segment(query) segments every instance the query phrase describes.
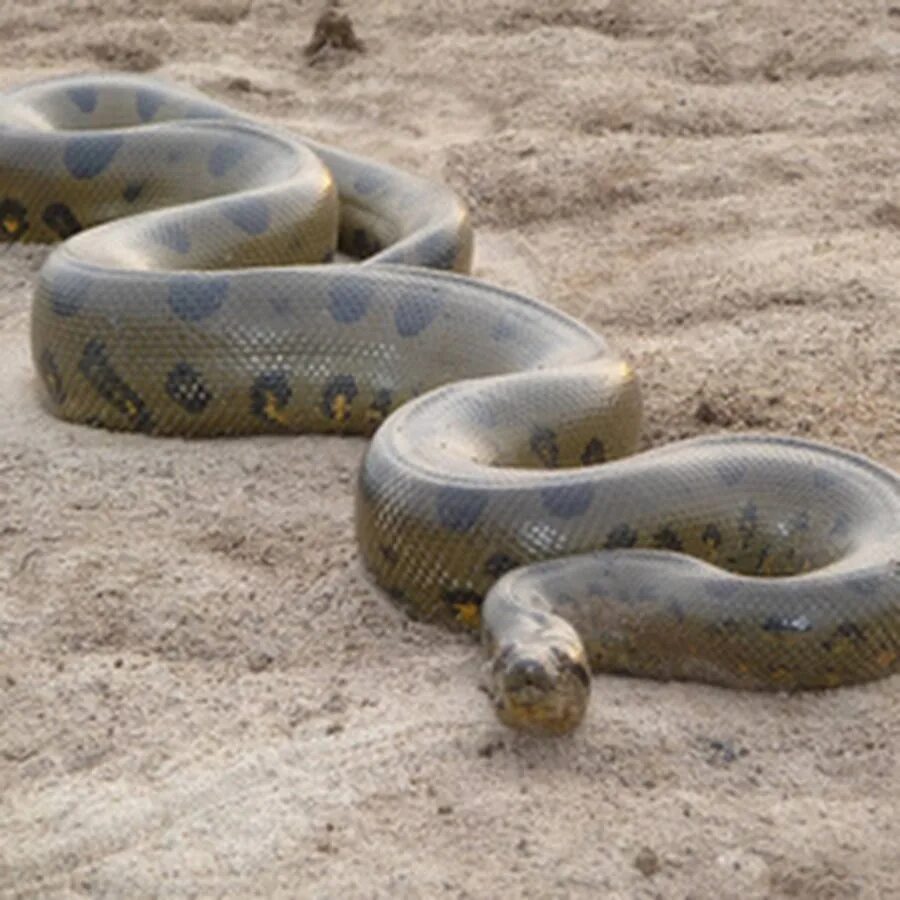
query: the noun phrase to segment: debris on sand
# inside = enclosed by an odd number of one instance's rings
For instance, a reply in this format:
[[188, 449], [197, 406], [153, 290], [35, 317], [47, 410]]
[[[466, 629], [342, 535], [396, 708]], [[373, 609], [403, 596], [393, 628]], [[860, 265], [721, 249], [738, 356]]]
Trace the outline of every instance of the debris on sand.
[[357, 37], [350, 16], [340, 11], [338, 3], [329, 1], [316, 22], [312, 38], [305, 48], [304, 53], [312, 66], [338, 54], [342, 57], [349, 52], [364, 52], [364, 43]]

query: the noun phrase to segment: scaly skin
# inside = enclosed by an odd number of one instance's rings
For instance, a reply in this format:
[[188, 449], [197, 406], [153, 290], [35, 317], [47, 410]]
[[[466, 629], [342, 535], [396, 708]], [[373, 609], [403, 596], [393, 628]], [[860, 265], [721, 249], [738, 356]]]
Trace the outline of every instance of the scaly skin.
[[[0, 238], [9, 241], [64, 241], [42, 268], [33, 308], [32, 351], [55, 414], [70, 421], [163, 435], [335, 432], [374, 435], [359, 477], [356, 527], [363, 557], [379, 584], [418, 617], [482, 630], [492, 654], [490, 676], [498, 716], [511, 726], [547, 733], [568, 732], [581, 721], [590, 691], [589, 667], [661, 678], [690, 678], [743, 688], [830, 687], [882, 676], [900, 669], [900, 478], [864, 458], [806, 441], [766, 436], [728, 436], [685, 441], [632, 457], [640, 425], [640, 391], [630, 369], [589, 328], [538, 302], [438, 268], [467, 272], [473, 247], [467, 212], [449, 191], [385, 166], [254, 124], [203, 97], [141, 76], [78, 76], [28, 86], [0, 97]], [[366, 259], [364, 265], [328, 264], [337, 251]]]

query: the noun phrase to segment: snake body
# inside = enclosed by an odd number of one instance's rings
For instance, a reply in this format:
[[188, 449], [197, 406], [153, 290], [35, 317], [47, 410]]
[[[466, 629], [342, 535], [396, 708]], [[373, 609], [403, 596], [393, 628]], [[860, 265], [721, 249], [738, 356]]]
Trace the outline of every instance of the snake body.
[[[200, 95], [141, 76], [69, 76], [26, 86], [0, 97], [0, 235], [5, 241], [65, 241], [49, 255], [40, 275], [32, 313], [32, 355], [54, 413], [66, 420], [151, 434], [198, 435], [304, 432], [374, 433], [357, 482], [357, 532], [363, 559], [381, 586], [417, 617], [482, 630], [490, 653], [491, 693], [502, 722], [540, 732], [565, 732], [582, 720], [593, 668], [663, 678], [687, 678], [746, 688], [821, 688], [876, 678], [900, 670], [900, 478], [858, 454], [788, 437], [741, 435], [691, 439], [632, 456], [640, 427], [640, 396], [634, 372], [591, 329], [546, 305], [460, 275], [470, 264], [472, 241], [467, 211], [451, 192], [394, 169], [257, 125]], [[365, 260], [362, 265], [331, 262], [336, 252]]]

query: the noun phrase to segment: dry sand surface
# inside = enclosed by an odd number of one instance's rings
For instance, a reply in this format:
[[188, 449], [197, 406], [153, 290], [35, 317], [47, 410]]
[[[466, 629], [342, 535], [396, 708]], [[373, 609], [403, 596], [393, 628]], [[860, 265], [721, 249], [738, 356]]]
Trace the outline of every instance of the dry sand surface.
[[[363, 441], [310, 437], [188, 442], [109, 434], [59, 423], [40, 406], [28, 348], [29, 297], [46, 249], [14, 246], [0, 254], [0, 567], [0, 888], [6, 896], [108, 896], [900, 898], [900, 679], [814, 696], [751, 695], [693, 685], [598, 677], [587, 724], [570, 739], [545, 742], [511, 735], [496, 723], [478, 684], [482, 655], [473, 639], [409, 621], [365, 578], [353, 540], [352, 497]], [[303, 56], [320, 6], [285, 0], [6, 0], [0, 7], [0, 87], [61, 72], [113, 69], [149, 71], [196, 87], [257, 116], [447, 182], [470, 202], [478, 232], [477, 275], [542, 297], [595, 326], [628, 356], [644, 379], [647, 446], [691, 435], [751, 428], [824, 439], [900, 468], [900, 77], [900, 6], [887, 0], [644, 0], [601, 2], [522, 0], [372, 0], [345, 4], [366, 51]]]

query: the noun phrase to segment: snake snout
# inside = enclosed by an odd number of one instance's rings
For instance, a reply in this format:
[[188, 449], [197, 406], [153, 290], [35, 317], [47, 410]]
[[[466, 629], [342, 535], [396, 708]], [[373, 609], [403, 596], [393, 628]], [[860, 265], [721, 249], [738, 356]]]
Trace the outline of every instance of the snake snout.
[[565, 650], [556, 647], [522, 648], [508, 646], [496, 655], [492, 669], [493, 681], [492, 692], [498, 716], [506, 725], [526, 731], [548, 734], [561, 734], [573, 730], [583, 718], [589, 696], [590, 679], [585, 662]]
[[544, 665], [540, 660], [529, 658], [516, 660], [508, 666], [504, 674], [504, 683], [507, 691], [521, 693], [527, 691], [544, 692], [553, 689], [553, 678]]

